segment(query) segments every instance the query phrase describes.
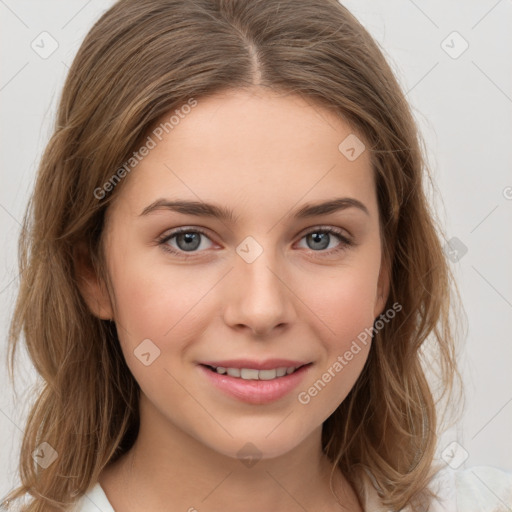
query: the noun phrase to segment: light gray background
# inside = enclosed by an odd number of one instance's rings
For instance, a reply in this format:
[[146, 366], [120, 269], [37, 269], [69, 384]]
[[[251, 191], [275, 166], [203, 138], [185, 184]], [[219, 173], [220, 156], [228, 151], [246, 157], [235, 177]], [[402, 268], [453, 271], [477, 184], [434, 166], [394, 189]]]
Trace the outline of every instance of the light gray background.
[[[512, 0], [479, 0], [465, 1], [351, 0], [344, 3], [381, 44], [407, 95], [428, 146], [430, 163], [437, 183], [437, 192], [433, 198], [449, 238], [457, 237], [468, 249], [457, 263], [450, 263], [457, 276], [467, 317], [467, 328], [462, 337], [464, 351], [461, 357], [467, 400], [462, 422], [444, 434], [439, 444], [439, 456], [455, 439], [469, 455], [463, 466], [489, 465], [512, 471], [512, 342], [510, 333], [512, 314], [512, 171], [512, 65]], [[94, 22], [113, 2], [98, 0], [0, 0], [0, 48], [2, 64], [0, 78], [1, 137], [0, 236], [0, 317], [2, 364], [0, 368], [0, 435], [0, 495], [4, 495], [16, 481], [15, 472], [22, 431], [29, 404], [33, 397], [30, 387], [38, 379], [28, 359], [19, 365], [18, 400], [14, 397], [6, 372], [6, 333], [17, 289], [16, 243], [25, 206], [33, 183], [38, 160], [49, 137], [56, 106], [66, 72], [83, 38]], [[44, 60], [31, 47], [32, 40], [41, 46], [40, 33], [48, 31], [60, 47]], [[464, 43], [454, 30], [469, 44], [468, 50], [455, 58]], [[461, 458], [465, 451], [457, 448], [454, 461]]]

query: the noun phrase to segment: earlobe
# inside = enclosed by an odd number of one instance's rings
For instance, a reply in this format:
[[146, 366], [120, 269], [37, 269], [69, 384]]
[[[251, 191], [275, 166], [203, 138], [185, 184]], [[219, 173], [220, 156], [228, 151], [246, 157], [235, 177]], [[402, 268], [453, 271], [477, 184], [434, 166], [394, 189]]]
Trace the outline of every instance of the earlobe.
[[102, 279], [96, 273], [92, 265], [87, 251], [83, 245], [75, 252], [75, 273], [79, 289], [82, 296], [92, 314], [97, 317], [104, 320], [113, 320], [113, 312], [110, 297], [106, 286]]

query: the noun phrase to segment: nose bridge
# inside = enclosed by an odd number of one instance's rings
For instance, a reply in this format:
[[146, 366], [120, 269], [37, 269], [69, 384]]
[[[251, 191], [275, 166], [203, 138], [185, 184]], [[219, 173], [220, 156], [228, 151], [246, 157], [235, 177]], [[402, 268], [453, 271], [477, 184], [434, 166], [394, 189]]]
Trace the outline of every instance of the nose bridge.
[[234, 282], [233, 291], [230, 295], [230, 302], [226, 308], [226, 322], [232, 326], [243, 325], [258, 333], [265, 333], [280, 325], [291, 321], [293, 309], [290, 299], [290, 294], [283, 282], [285, 276], [279, 276], [281, 267], [278, 253], [270, 243], [268, 236], [266, 244], [260, 244], [254, 237], [247, 237], [236, 248], [237, 253], [232, 276]]

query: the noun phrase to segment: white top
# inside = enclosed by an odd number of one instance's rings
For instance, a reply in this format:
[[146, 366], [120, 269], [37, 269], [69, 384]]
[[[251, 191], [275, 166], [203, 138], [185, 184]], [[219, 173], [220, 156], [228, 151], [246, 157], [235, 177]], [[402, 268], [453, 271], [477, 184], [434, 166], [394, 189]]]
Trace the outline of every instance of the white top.
[[[478, 466], [462, 470], [454, 470], [447, 466], [438, 472], [431, 482], [430, 487], [439, 497], [439, 501], [434, 501], [427, 512], [512, 512], [512, 473], [488, 466]], [[93, 488], [80, 499], [73, 512], [115, 512], [100, 484], [96, 483]], [[368, 482], [363, 503], [365, 512], [390, 512], [381, 505], [376, 489]], [[405, 507], [401, 512], [408, 512], [410, 507]]]

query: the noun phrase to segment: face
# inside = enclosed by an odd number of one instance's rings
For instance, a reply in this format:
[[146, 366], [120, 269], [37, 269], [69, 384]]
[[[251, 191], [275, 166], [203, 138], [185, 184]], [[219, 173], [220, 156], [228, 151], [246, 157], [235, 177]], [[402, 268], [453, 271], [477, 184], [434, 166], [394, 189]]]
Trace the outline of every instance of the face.
[[[114, 318], [126, 362], [140, 386], [145, 414], [165, 419], [171, 429], [177, 429], [219, 453], [234, 457], [246, 443], [252, 443], [263, 458], [279, 456], [299, 445], [315, 433], [345, 398], [359, 376], [369, 353], [370, 342], [360, 343], [361, 335], [383, 310], [387, 294], [387, 274], [381, 263], [381, 244], [375, 184], [368, 150], [355, 157], [343, 140], [355, 141], [352, 129], [333, 114], [296, 96], [256, 90], [232, 91], [201, 99], [170, 129], [150, 134], [156, 144], [129, 175], [107, 213], [105, 239], [107, 266], [115, 298], [115, 308], [98, 289], [91, 288], [97, 315]], [[336, 200], [330, 208], [318, 206]]]

